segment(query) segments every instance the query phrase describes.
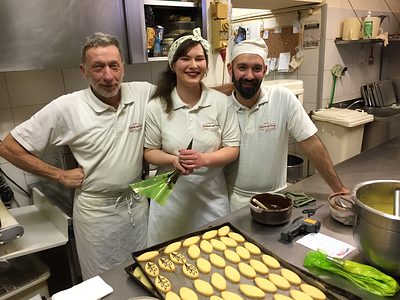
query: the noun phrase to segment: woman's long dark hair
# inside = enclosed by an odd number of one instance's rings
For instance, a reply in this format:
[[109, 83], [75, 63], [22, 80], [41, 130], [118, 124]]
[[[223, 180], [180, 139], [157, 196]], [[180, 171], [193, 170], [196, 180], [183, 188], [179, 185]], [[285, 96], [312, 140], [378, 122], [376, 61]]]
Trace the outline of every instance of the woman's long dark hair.
[[[169, 64], [166, 69], [161, 73], [158, 80], [157, 87], [152, 97], [155, 98], [159, 97], [163, 103], [165, 112], [168, 113], [172, 110], [172, 99], [171, 94], [174, 88], [176, 87], [177, 81], [176, 73], [172, 70]], [[188, 39], [181, 44], [176, 51], [171, 63], [172, 67], [180, 57], [184, 56], [194, 47], [199, 44], [201, 45], [200, 41], [195, 41]], [[202, 46], [205, 56], [206, 61], [208, 67], [208, 56], [203, 46]]]

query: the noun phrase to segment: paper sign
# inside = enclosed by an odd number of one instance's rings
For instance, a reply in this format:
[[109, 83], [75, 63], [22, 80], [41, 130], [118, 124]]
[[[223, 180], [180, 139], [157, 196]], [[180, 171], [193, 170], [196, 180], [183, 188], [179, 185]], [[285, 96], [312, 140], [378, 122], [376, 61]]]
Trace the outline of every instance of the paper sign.
[[290, 56], [290, 52], [286, 52], [284, 53], [280, 53], [278, 63], [278, 71], [281, 72], [288, 72], [289, 70]]
[[328, 236], [321, 233], [310, 233], [298, 240], [296, 242], [306, 247], [316, 251], [320, 248], [322, 250], [330, 256], [333, 257], [343, 258], [356, 249], [354, 246]]

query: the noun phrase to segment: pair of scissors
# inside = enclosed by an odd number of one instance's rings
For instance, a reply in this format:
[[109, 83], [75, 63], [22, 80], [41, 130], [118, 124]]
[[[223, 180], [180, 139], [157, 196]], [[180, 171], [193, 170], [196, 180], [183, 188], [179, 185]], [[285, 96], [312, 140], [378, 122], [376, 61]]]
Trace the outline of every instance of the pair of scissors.
[[314, 208], [311, 208], [302, 210], [302, 213], [307, 214], [308, 217], [315, 215], [316, 211], [317, 210], [323, 206], [325, 205], [323, 204], [320, 205]]
[[[180, 171], [176, 169], [168, 175], [168, 178], [166, 182], [169, 187], [171, 188], [172, 184], [174, 184], [176, 183], [178, 178], [180, 174]], [[191, 150], [192, 148], [193, 142], [193, 138], [192, 138], [189, 144], [186, 149], [187, 150]]]

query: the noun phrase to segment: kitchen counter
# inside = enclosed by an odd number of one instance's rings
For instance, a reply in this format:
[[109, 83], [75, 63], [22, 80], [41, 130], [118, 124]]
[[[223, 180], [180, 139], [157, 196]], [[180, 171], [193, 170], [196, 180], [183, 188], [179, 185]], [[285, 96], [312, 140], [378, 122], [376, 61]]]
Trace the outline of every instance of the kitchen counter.
[[[344, 184], [350, 189], [357, 183], [370, 180], [385, 179], [400, 180], [399, 164], [400, 160], [400, 136], [373, 148], [337, 165], [336, 168]], [[249, 207], [245, 207], [233, 213], [210, 224], [213, 226], [228, 222], [241, 231], [287, 262], [304, 269], [303, 264], [304, 256], [310, 250], [294, 241], [301, 237], [296, 237], [292, 243], [284, 243], [279, 240], [281, 231], [288, 225], [276, 226], [268, 226], [256, 223], [251, 219]], [[352, 227], [343, 225], [330, 217], [327, 199], [331, 191], [320, 175], [316, 174], [288, 187], [285, 191], [301, 191], [317, 199], [317, 205], [326, 203], [316, 213], [313, 218], [320, 220], [322, 224], [320, 232], [329, 236], [356, 246], [352, 234]], [[133, 259], [101, 275], [106, 282], [113, 287], [114, 292], [103, 299], [112, 300], [122, 300], [137, 296], [151, 295], [132, 280], [123, 268], [133, 263]], [[324, 276], [324, 280], [351, 292], [365, 299], [385, 299], [359, 289], [344, 279], [334, 276]], [[359, 252], [355, 250], [345, 258], [364, 262]], [[293, 211], [292, 220], [301, 215], [302, 207]], [[388, 299], [400, 299], [400, 291], [396, 296]]]

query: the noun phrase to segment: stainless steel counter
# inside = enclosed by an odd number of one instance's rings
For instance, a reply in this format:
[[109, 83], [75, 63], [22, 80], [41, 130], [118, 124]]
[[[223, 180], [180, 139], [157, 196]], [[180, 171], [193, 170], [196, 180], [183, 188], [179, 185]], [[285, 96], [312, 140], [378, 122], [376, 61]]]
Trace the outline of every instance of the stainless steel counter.
[[[400, 179], [400, 136], [372, 149], [337, 165], [336, 168], [344, 184], [350, 189], [356, 184], [363, 181], [381, 179]], [[304, 269], [302, 266], [305, 254], [310, 250], [294, 241], [300, 238], [299, 236], [291, 243], [284, 243], [280, 241], [280, 233], [286, 225], [278, 226], [267, 226], [256, 223], [251, 219], [249, 207], [245, 207], [233, 213], [210, 224], [212, 226], [228, 222], [252, 238], [287, 262]], [[325, 205], [316, 212], [314, 218], [320, 220], [322, 224], [320, 232], [355, 246], [352, 235], [352, 228], [341, 224], [330, 217], [327, 199], [331, 191], [320, 176], [316, 174], [288, 187], [286, 191], [301, 191], [316, 198], [318, 202]], [[141, 295], [150, 295], [131, 279], [123, 268], [133, 263], [133, 259], [101, 275], [106, 282], [113, 287], [114, 293], [103, 299], [122, 300]], [[346, 280], [336, 277], [323, 276], [323, 280], [347, 290], [365, 299], [384, 299], [384, 298], [372, 295], [357, 288]], [[357, 250], [349, 254], [346, 258], [362, 262], [364, 261]], [[301, 214], [302, 208], [294, 210], [292, 220]], [[400, 291], [396, 296], [388, 299], [400, 299]]]

